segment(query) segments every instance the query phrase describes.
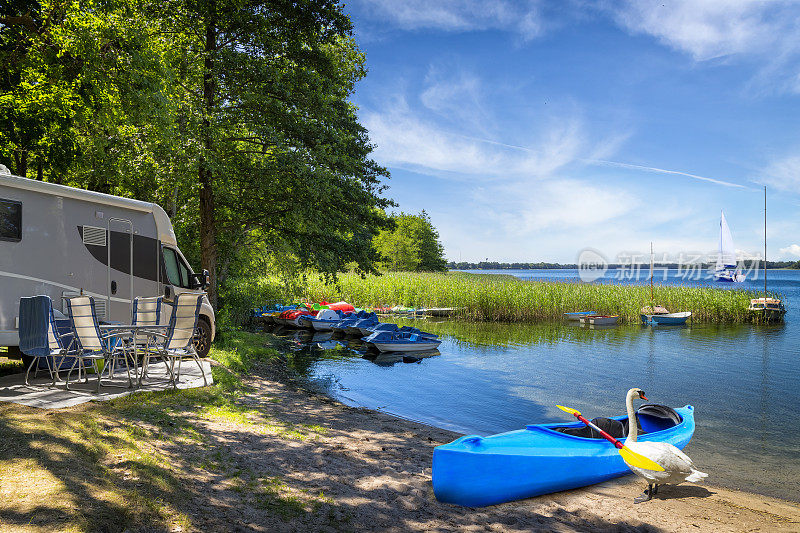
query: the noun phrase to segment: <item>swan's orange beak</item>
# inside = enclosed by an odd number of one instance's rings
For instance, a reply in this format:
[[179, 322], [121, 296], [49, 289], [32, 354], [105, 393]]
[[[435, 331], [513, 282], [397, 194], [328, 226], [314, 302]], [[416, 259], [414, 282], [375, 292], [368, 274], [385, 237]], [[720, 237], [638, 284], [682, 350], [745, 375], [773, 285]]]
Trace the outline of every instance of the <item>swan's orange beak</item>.
[[644, 400], [648, 400], [648, 398], [643, 394], [645, 393], [640, 393], [640, 398]]

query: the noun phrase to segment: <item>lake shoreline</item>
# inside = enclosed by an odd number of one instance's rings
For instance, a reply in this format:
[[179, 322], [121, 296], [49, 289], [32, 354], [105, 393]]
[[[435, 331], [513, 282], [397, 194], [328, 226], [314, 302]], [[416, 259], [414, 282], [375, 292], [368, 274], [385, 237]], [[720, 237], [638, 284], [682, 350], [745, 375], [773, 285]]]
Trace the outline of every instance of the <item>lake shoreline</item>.
[[323, 468], [320, 473], [332, 479], [324, 491], [336, 501], [365, 502], [373, 511], [359, 513], [351, 523], [357, 529], [378, 529], [392, 531], [419, 530], [470, 530], [529, 531], [533, 529], [601, 531], [623, 527], [633, 531], [739, 531], [760, 528], [772, 531], [795, 531], [800, 523], [800, 512], [795, 503], [756, 494], [719, 487], [712, 484], [688, 484], [664, 487], [654, 501], [635, 506], [632, 500], [645, 486], [633, 475], [592, 486], [478, 509], [440, 503], [434, 497], [430, 478], [433, 447], [458, 438], [461, 434], [378, 411], [346, 405], [322, 393], [307, 389], [283, 372], [257, 380], [259, 390], [281, 400], [275, 405], [300, 407], [303, 414], [296, 420], [329, 428], [329, 433], [321, 440], [341, 453], [336, 456], [344, 462], [330, 469]]
[[348, 406], [321, 393], [306, 390], [284, 356], [264, 347], [254, 335], [229, 334], [228, 345], [215, 350], [214, 385], [204, 388], [135, 395], [109, 402], [94, 402], [50, 412], [12, 404], [0, 404], [0, 432], [5, 448], [0, 479], [0, 520], [4, 531], [92, 531], [96, 530], [163, 531], [487, 531], [739, 531], [744, 530], [797, 531], [800, 511], [792, 502], [706, 485], [664, 487], [653, 501], [639, 505], [632, 504], [644, 485], [632, 476], [584, 488], [476, 509], [437, 502], [431, 486], [431, 460], [433, 448], [457, 438], [459, 434], [378, 411]]
[[306, 287], [307, 297], [314, 301], [345, 301], [364, 308], [401, 306], [419, 308], [456, 308], [461, 318], [494, 322], [535, 322], [564, 320], [564, 313], [579, 311], [592, 311], [599, 314], [617, 315], [620, 323], [639, 323], [642, 308], [655, 304], [666, 307], [669, 312], [691, 311], [695, 323], [731, 324], [751, 323], [759, 319], [748, 311], [750, 300], [764, 294], [755, 288], [665, 284], [656, 279], [653, 288], [643, 282], [621, 282], [605, 279], [601, 282], [585, 283], [575, 279], [553, 280], [520, 279], [508, 273], [478, 273], [458, 272], [436, 273], [392, 273], [363, 277], [353, 274], [342, 274], [333, 284], [310, 278]]

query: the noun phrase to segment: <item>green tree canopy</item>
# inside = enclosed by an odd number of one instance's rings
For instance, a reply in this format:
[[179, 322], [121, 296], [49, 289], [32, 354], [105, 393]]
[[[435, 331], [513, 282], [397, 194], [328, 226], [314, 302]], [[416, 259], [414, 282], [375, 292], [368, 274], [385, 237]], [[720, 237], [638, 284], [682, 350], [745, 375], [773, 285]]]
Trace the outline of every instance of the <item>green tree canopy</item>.
[[333, 274], [354, 263], [361, 272], [374, 272], [377, 256], [371, 240], [387, 223], [383, 210], [393, 204], [383, 196], [388, 171], [369, 158], [373, 148], [349, 98], [366, 71], [364, 56], [351, 37], [352, 24], [337, 1], [249, 0], [10, 0], [0, 14], [0, 58], [5, 69], [0, 80], [0, 160], [17, 174], [159, 203], [171, 215], [182, 251], [212, 273], [209, 296], [216, 306], [217, 286], [262, 255], [291, 257], [299, 266]]
[[446, 271], [446, 261], [443, 256], [444, 251], [439, 239], [439, 234], [431, 222], [427, 213], [423, 210], [419, 215], [403, 214], [391, 217], [396, 226], [392, 229], [384, 229], [375, 237], [373, 243], [375, 248], [381, 257], [381, 263], [384, 268], [395, 271]]

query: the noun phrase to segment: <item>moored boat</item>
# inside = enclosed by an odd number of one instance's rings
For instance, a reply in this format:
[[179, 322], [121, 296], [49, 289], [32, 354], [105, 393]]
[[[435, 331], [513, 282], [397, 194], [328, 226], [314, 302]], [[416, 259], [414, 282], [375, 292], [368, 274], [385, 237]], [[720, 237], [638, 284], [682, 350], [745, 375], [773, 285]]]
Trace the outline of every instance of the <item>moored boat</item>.
[[578, 321], [584, 316], [590, 315], [594, 315], [597, 313], [594, 311], [580, 311], [578, 312], [572, 312], [564, 313], [563, 316], [569, 321]]
[[319, 311], [315, 318], [306, 319], [311, 323], [314, 330], [319, 331], [330, 331], [333, 325], [338, 323], [345, 318], [345, 314], [342, 311], [329, 309], [324, 309]]
[[442, 342], [432, 334], [425, 334], [425, 332], [411, 333], [384, 331], [377, 331], [361, 340], [369, 346], [373, 346], [381, 352], [398, 352], [421, 351], [427, 351], [436, 349]]
[[768, 322], [773, 321], [781, 321], [786, 312], [785, 307], [780, 299], [765, 297], [751, 299], [748, 311], [755, 316], [760, 316], [763, 320]]
[[730, 230], [723, 212], [721, 212], [720, 225], [720, 232], [718, 254], [715, 269], [715, 279], [719, 282], [741, 282], [745, 281], [746, 277], [741, 271], [737, 264], [735, 249]]
[[640, 312], [640, 317], [643, 325], [650, 325], [654, 315], [665, 315], [670, 313], [665, 307], [658, 305], [652, 306], [646, 306], [642, 308]]
[[399, 326], [393, 323], [383, 323], [379, 322], [373, 325], [365, 327], [359, 326], [359, 330], [362, 332], [363, 336], [369, 336], [375, 333], [384, 331], [394, 333], [404, 333], [409, 334], [413, 333], [432, 338], [438, 338], [438, 335], [432, 333], [424, 332], [416, 328], [409, 326]]
[[[433, 454], [432, 479], [435, 496], [439, 501], [473, 507], [485, 506], [590, 485], [631, 473], [613, 444], [602, 438], [592, 438], [593, 432], [579, 423], [528, 425], [525, 429], [484, 437], [473, 435], [462, 437], [450, 443], [436, 447]], [[643, 433], [637, 438], [641, 442], [666, 442], [683, 449], [693, 436], [695, 425], [692, 405], [673, 410], [663, 406], [642, 406], [636, 415]], [[608, 419], [595, 419], [595, 423], [624, 442], [626, 415]], [[617, 435], [608, 430], [618, 425]]]
[[618, 319], [618, 315], [586, 315], [580, 318], [580, 322], [583, 324], [600, 325], [612, 325], [616, 324]]
[[651, 320], [652, 324], [657, 325], [682, 325], [686, 323], [687, 319], [691, 317], [692, 313], [688, 311], [686, 312], [682, 312], [652, 315]]

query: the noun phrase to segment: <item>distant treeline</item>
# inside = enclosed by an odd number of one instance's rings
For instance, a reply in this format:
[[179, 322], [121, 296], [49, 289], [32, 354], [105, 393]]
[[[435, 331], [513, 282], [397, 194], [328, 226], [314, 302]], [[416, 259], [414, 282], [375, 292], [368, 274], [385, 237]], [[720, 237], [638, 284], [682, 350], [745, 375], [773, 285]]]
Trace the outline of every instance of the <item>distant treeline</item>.
[[[522, 262], [504, 263], [493, 261], [484, 261], [476, 263], [451, 261], [447, 263], [448, 270], [522, 270], [545, 269], [578, 269], [578, 264], [545, 263], [547, 262], [526, 263]], [[669, 268], [674, 269], [680, 268], [685, 269], [694, 267], [707, 268], [714, 264], [712, 263], [682, 264], [676, 263], [655, 263], [655, 269]], [[772, 269], [788, 268], [793, 269], [800, 269], [800, 261], [767, 261], [767, 268]], [[629, 264], [609, 264], [608, 269], [629, 269], [633, 267]], [[752, 267], [751, 262], [745, 260], [743, 268], [748, 269]], [[640, 268], [649, 268], [649, 263], [640, 263]]]

